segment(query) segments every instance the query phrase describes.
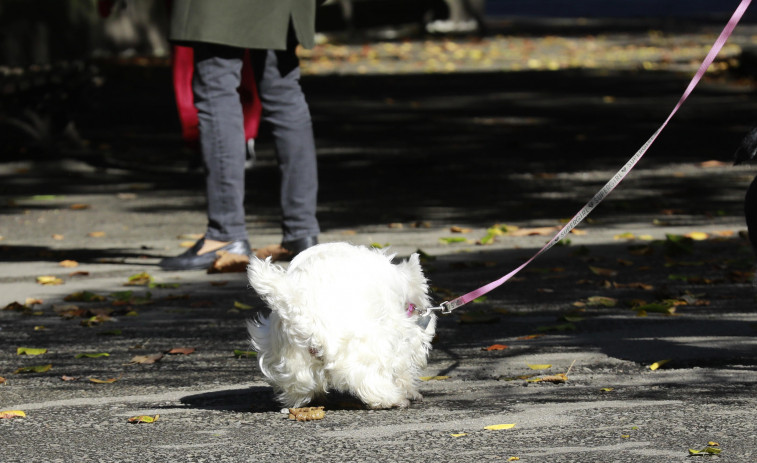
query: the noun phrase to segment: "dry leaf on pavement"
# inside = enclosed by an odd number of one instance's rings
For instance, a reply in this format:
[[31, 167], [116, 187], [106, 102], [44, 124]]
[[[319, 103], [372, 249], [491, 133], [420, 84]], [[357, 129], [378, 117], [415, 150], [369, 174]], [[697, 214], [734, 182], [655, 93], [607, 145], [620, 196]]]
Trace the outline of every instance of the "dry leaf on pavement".
[[226, 252], [228, 251], [219, 251], [215, 254], [218, 256], [211, 266], [207, 270], [208, 273], [241, 273], [245, 272], [249, 263], [249, 257], [245, 255]]

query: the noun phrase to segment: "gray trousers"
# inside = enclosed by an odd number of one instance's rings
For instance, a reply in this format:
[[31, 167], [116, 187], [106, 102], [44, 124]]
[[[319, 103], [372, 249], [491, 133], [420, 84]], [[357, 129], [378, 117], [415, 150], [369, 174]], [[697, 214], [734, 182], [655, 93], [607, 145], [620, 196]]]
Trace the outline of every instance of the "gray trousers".
[[[247, 239], [244, 208], [246, 144], [241, 103], [237, 89], [240, 84], [243, 53], [242, 49], [227, 46], [193, 43], [195, 61], [193, 91], [199, 118], [200, 144], [206, 171], [207, 209], [208, 222], [206, 238], [221, 241], [233, 241]], [[271, 124], [281, 177], [280, 202], [282, 213], [283, 241], [290, 241], [309, 236], [317, 236], [320, 231], [316, 216], [318, 182], [315, 146], [309, 109], [299, 83], [300, 73], [298, 60], [292, 48], [284, 51], [250, 50], [259, 95], [263, 108], [263, 120]]]

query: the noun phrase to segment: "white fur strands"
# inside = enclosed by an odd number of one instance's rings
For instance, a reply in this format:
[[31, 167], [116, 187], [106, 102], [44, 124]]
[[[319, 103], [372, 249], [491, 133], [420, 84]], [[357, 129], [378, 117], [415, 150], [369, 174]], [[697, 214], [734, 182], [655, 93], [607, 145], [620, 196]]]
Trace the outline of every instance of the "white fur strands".
[[[248, 326], [253, 348], [257, 350], [261, 370], [275, 390], [280, 401], [287, 407], [300, 407], [332, 390], [353, 394], [371, 408], [407, 407], [410, 400], [422, 399], [417, 389], [419, 372], [425, 367], [435, 329], [435, 316], [431, 315], [425, 330], [419, 324], [419, 312], [430, 306], [427, 282], [422, 272], [417, 254], [397, 265], [391, 263], [393, 256], [380, 251], [341, 243], [330, 243], [314, 246], [297, 256], [286, 271], [268, 260], [253, 259], [248, 270], [250, 284], [272, 311], [268, 318], [250, 322]], [[408, 304], [412, 304], [418, 309], [408, 316]]]

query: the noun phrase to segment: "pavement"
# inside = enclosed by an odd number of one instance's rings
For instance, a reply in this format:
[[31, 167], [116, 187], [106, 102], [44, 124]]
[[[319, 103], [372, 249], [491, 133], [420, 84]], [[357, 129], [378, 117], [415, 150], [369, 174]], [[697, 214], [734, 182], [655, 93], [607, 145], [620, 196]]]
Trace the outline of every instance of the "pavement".
[[[241, 273], [163, 272], [155, 265], [161, 257], [178, 254], [204, 227], [202, 179], [179, 144], [166, 66], [111, 67], [97, 104], [81, 117], [80, 131], [91, 142], [89, 151], [5, 157], [0, 165], [2, 214], [0, 225], [0, 340], [0, 411], [22, 410], [26, 418], [0, 419], [2, 462], [137, 461], [375, 461], [676, 462], [696, 458], [749, 463], [756, 459], [757, 327], [752, 250], [744, 236], [743, 197], [755, 171], [729, 162], [755, 114], [754, 79], [738, 73], [738, 52], [719, 71], [708, 76], [639, 165], [564, 245], [555, 247], [486, 298], [442, 317], [421, 390], [426, 399], [405, 410], [367, 411], [349, 397], [331, 396], [323, 420], [296, 423], [283, 414], [248, 351], [244, 322], [262, 307]], [[390, 248], [400, 259], [420, 249], [436, 302], [450, 299], [501, 276], [525, 261], [608, 180], [664, 120], [688, 82], [691, 73], [664, 57], [638, 56], [638, 66], [394, 74], [312, 73], [302, 77], [314, 119], [320, 161], [322, 242], [342, 241]], [[255, 168], [248, 172], [248, 231], [256, 249], [279, 242], [275, 163], [269, 136], [262, 136]], [[592, 39], [598, 49], [624, 41], [629, 31]], [[753, 29], [739, 28], [734, 43], [750, 44]], [[710, 31], [690, 36], [698, 46], [712, 39]], [[131, 423], [130, 417], [160, 415], [154, 423]], [[39, 285], [39, 276], [59, 277], [63, 284]], [[18, 355], [18, 348], [47, 349], [42, 355]], [[510, 230], [483, 245], [492, 228]], [[86, 291], [102, 297], [87, 302], [73, 295]], [[568, 377], [563, 383], [541, 380], [558, 374]], [[689, 456], [708, 447], [721, 453]], [[25, 372], [21, 369], [49, 365], [47, 371]], [[147, 272], [151, 284], [130, 278]]]

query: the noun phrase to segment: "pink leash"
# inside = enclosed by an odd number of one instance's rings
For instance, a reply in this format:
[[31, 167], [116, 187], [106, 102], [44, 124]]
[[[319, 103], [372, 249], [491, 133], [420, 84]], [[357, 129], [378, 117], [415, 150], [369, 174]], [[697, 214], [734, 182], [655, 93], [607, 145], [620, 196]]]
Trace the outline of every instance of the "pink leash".
[[751, 0], [741, 0], [740, 4], [710, 50], [678, 102], [667, 118], [651, 137], [629, 160], [592, 198], [552, 239], [532, 257], [515, 269], [499, 279], [450, 301], [445, 301], [437, 307], [429, 308], [428, 311], [438, 310], [445, 314], [486, 294], [505, 283], [543, 253], [551, 248], [589, 215], [594, 208], [612, 192], [615, 188], [628, 174], [643, 156], [672, 118], [690, 95], [728, 39], [750, 4]]

